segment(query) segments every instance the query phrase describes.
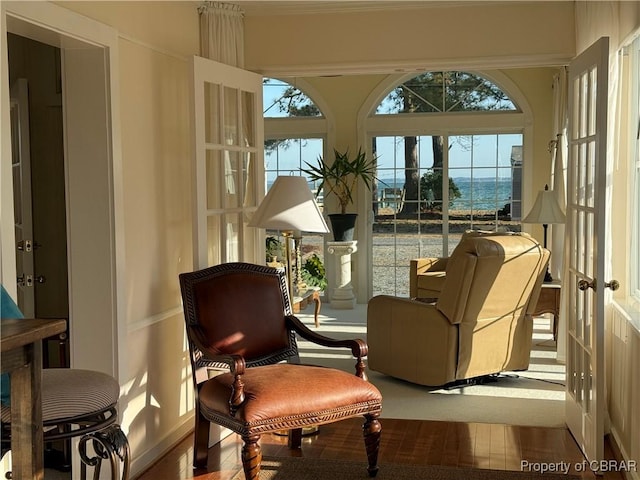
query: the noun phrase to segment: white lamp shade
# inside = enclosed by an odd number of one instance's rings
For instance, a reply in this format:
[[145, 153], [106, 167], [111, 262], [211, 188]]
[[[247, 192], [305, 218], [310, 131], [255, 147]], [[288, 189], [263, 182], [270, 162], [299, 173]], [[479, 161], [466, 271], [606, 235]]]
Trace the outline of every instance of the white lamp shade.
[[528, 214], [522, 220], [523, 223], [554, 224], [560, 224], [565, 223], [566, 219], [565, 213], [562, 210], [556, 198], [553, 190], [549, 190], [545, 185], [545, 190], [540, 191], [532, 208]]
[[293, 231], [298, 230], [302, 232], [325, 233], [329, 232], [327, 225], [309, 187], [305, 178], [300, 176], [278, 176], [248, 224], [250, 226], [285, 231]]

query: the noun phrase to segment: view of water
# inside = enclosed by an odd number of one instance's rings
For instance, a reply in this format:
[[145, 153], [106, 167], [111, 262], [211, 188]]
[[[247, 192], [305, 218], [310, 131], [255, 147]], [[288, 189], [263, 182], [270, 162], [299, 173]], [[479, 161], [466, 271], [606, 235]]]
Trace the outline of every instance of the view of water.
[[[512, 178], [482, 178], [456, 177], [452, 179], [460, 192], [461, 196], [453, 201], [451, 208], [453, 210], [469, 210], [473, 204], [473, 210], [494, 210], [503, 208], [505, 204], [510, 203], [512, 197], [516, 200], [520, 200], [521, 192], [512, 193]], [[384, 188], [394, 187], [401, 188], [404, 183], [404, 178], [386, 178], [379, 180], [378, 185], [379, 196], [381, 196]], [[273, 180], [267, 179], [267, 190], [271, 187]], [[315, 185], [310, 181], [309, 186], [312, 191], [315, 192]]]
[[[457, 177], [452, 179], [460, 192], [461, 196], [453, 201], [451, 210], [469, 209], [473, 203], [473, 210], [493, 210], [504, 207], [505, 204], [510, 202], [513, 196], [517, 201], [521, 197], [518, 191], [514, 196], [512, 193], [512, 178], [477, 178], [473, 179], [466, 177]], [[378, 191], [381, 192], [383, 188], [393, 186], [402, 186], [405, 179], [381, 179], [378, 185]]]

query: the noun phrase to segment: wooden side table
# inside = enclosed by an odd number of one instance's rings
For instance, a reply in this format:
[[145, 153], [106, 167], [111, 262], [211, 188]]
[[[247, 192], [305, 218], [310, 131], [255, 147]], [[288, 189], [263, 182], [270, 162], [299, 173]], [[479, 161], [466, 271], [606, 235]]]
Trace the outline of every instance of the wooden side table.
[[302, 309], [306, 308], [310, 300], [315, 303], [314, 315], [315, 327], [318, 328], [319, 326], [319, 318], [318, 318], [321, 306], [320, 293], [320, 289], [316, 287], [315, 288], [311, 287], [299, 296], [294, 296], [293, 303], [293, 313], [299, 313]]
[[42, 340], [66, 331], [66, 321], [62, 319], [41, 320], [37, 319], [2, 319], [0, 347], [2, 365], [1, 372], [9, 372], [11, 381], [11, 424], [12, 478], [16, 480], [40, 480], [44, 479], [43, 456], [43, 437], [41, 391], [42, 363]]
[[557, 340], [557, 335], [560, 307], [561, 284], [559, 280], [550, 282], [543, 283], [539, 298], [533, 315], [535, 316], [547, 313], [553, 314], [553, 325], [552, 329], [554, 342]]

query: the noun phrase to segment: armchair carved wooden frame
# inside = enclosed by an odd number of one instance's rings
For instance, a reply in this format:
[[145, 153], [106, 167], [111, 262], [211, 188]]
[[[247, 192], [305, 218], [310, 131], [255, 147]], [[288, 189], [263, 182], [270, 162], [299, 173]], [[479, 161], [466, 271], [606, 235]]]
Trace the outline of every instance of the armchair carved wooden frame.
[[[196, 397], [196, 418], [194, 438], [194, 468], [207, 467], [210, 422], [231, 429], [243, 438], [242, 461], [246, 480], [258, 479], [262, 457], [259, 442], [261, 434], [290, 429], [289, 448], [301, 448], [302, 427], [313, 426], [362, 415], [364, 419], [363, 432], [370, 476], [376, 476], [381, 426], [378, 419], [382, 408], [382, 395], [366, 378], [364, 358], [369, 350], [363, 339], [337, 340], [313, 332], [293, 315], [284, 272], [270, 267], [238, 262], [219, 265], [179, 275]], [[296, 335], [321, 346], [349, 348], [355, 359], [355, 375], [332, 368], [300, 364]]]

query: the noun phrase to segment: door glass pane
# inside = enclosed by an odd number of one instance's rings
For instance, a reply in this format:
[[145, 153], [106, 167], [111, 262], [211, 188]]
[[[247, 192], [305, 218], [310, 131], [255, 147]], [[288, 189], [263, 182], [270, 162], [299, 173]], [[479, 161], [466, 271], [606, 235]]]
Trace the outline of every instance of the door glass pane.
[[569, 122], [571, 130], [569, 133], [570, 137], [568, 138], [574, 139], [579, 137], [578, 133], [580, 130], [580, 110], [578, 107], [580, 104], [580, 78], [576, 78], [573, 82], [573, 94], [570, 100], [571, 102], [576, 108], [572, 109], [570, 113], [571, 117], [570, 122]]
[[588, 129], [587, 131], [589, 136], [594, 136], [596, 133], [596, 111], [597, 81], [597, 69], [594, 68], [590, 70], [587, 81], [589, 86], [588, 109], [584, 109], [588, 112]]
[[589, 142], [586, 147], [586, 185], [585, 185], [587, 193], [586, 197], [586, 206], [593, 208], [595, 205], [595, 192], [597, 187], [594, 182], [596, 165], [595, 158], [596, 160], [595, 142]]
[[578, 190], [577, 186], [578, 182], [578, 163], [577, 159], [579, 158], [579, 146], [575, 144], [571, 146], [571, 156], [576, 160], [572, 164], [568, 165], [568, 171], [569, 179], [573, 180], [576, 186], [568, 191], [567, 190], [568, 202], [570, 203], [577, 204], [578, 200]]
[[220, 224], [221, 217], [218, 215], [207, 216], [207, 255], [208, 265], [216, 265], [221, 263], [220, 240], [221, 239]]
[[587, 198], [586, 186], [587, 182], [586, 173], [587, 145], [585, 143], [581, 143], [579, 150], [579, 157], [576, 159], [578, 171], [577, 183], [578, 197], [578, 204], [582, 206], [586, 205], [586, 196]]
[[224, 208], [238, 208], [241, 204], [242, 196], [242, 185], [240, 181], [240, 177], [241, 169], [239, 159], [239, 153], [232, 151], [226, 150], [223, 152], [224, 160], [224, 164], [223, 168], [224, 174], [224, 181], [223, 185], [224, 193]]
[[582, 404], [583, 402], [584, 381], [582, 376], [583, 374], [583, 358], [582, 354], [583, 350], [576, 348], [574, 351], [574, 359], [575, 371], [572, 372], [576, 375], [576, 380], [575, 399], [578, 404]]
[[212, 83], [206, 82], [205, 81], [204, 86], [205, 136], [205, 142], [215, 144], [221, 144], [220, 124], [217, 120], [217, 113], [220, 107], [220, 85]]
[[243, 160], [242, 165], [243, 202], [243, 207], [257, 207], [256, 183], [255, 179], [257, 178], [256, 167], [256, 162], [251, 160], [256, 157], [254, 153], [245, 152], [242, 156]]
[[591, 358], [587, 350], [585, 350], [583, 363], [585, 368], [584, 375], [584, 412], [586, 415], [590, 415], [592, 410], [593, 390], [592, 388], [593, 382], [593, 371], [591, 362]]
[[576, 265], [578, 271], [583, 272], [585, 271], [584, 246], [585, 235], [584, 216], [584, 211], [577, 211], [577, 219], [576, 230], [577, 234], [576, 243], [576, 254], [578, 255]]
[[567, 358], [566, 373], [567, 371], [567, 392], [575, 397], [576, 393], [576, 387], [575, 366], [575, 342], [568, 342], [567, 347], [568, 347]]
[[575, 335], [578, 340], [582, 339], [583, 335], [584, 318], [585, 310], [585, 304], [584, 306], [585, 299], [585, 295], [580, 294], [576, 298], [576, 322]]
[[238, 123], [239, 119], [238, 104], [238, 91], [237, 89], [224, 86], [224, 143], [227, 145], [239, 145], [240, 129]]
[[[577, 269], [577, 244], [579, 235], [572, 235], [569, 237], [570, 243], [570, 248], [568, 254], [569, 267], [574, 270]], [[569, 212], [571, 216], [571, 225], [577, 226], [577, 219], [578, 217], [576, 209], [571, 209]], [[568, 290], [571, 291], [571, 289]]]
[[585, 266], [584, 271], [586, 276], [590, 278], [594, 278], [595, 274], [593, 262], [593, 254], [595, 246], [594, 238], [595, 236], [594, 223], [594, 215], [590, 213], [585, 213], [585, 227], [584, 244]]
[[587, 110], [586, 105], [588, 105], [588, 76], [583, 74], [580, 78], [579, 103], [577, 105], [580, 115], [579, 119], [578, 138], [584, 138], [587, 134], [587, 127], [588, 123]]
[[585, 348], [588, 349], [591, 347], [591, 329], [594, 318], [593, 305], [594, 297], [592, 289], [588, 289], [584, 295], [584, 309], [583, 316], [584, 314], [583, 336], [583, 340]]
[[221, 191], [219, 185], [220, 184], [219, 180], [223, 175], [223, 164], [221, 160], [221, 152], [218, 150], [206, 150], [206, 205], [209, 210], [221, 208]]
[[226, 236], [226, 249], [225, 262], [236, 262], [240, 260], [239, 243], [240, 223], [239, 214], [233, 214], [232, 213], [224, 215]]
[[252, 92], [242, 91], [242, 110], [241, 115], [243, 123], [243, 146], [254, 147], [255, 146], [255, 130], [254, 119], [250, 112], [254, 112], [255, 104], [255, 94]]

